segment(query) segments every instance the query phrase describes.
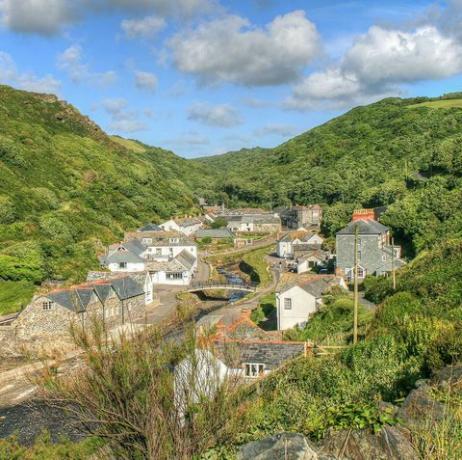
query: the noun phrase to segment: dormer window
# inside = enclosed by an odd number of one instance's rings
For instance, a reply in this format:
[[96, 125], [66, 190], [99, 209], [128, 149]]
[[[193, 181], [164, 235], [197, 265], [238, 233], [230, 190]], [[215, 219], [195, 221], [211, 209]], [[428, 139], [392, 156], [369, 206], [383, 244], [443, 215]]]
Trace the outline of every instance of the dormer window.
[[178, 243], [179, 241], [179, 239], [177, 238], [170, 238], [169, 242], [172, 243]]
[[51, 310], [53, 308], [54, 302], [52, 301], [47, 300], [47, 301], [42, 302], [42, 306], [43, 310]]

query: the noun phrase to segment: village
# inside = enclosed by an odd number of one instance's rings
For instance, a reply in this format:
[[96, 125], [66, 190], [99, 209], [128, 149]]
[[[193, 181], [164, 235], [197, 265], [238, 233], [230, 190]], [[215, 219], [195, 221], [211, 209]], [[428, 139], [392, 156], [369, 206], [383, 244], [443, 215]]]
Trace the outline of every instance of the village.
[[[208, 354], [204, 365], [220, 369], [219, 375], [233, 375], [250, 382], [269, 373], [294, 357], [316, 351], [330, 344], [318, 344], [303, 340], [293, 340], [291, 331], [302, 330], [323, 305], [325, 295], [337, 292], [352, 296], [351, 285], [360, 283], [367, 275], [390, 276], [404, 264], [399, 246], [394, 245], [388, 228], [380, 223], [377, 211], [370, 209], [356, 210], [351, 217], [351, 222], [336, 234], [335, 243], [326, 241], [321, 231], [322, 208], [317, 204], [269, 211], [260, 209], [227, 209], [223, 206], [202, 206], [203, 215], [176, 217], [159, 224], [149, 223], [134, 231], [126, 232], [123, 240], [110, 245], [98, 257], [101, 269], [88, 273], [86, 282], [71, 286], [43, 286], [28, 305], [18, 313], [0, 319], [0, 344], [5, 357], [0, 382], [0, 405], [16, 405], [33, 396], [36, 389], [26, 379], [27, 371], [36, 369], [18, 359], [23, 355], [53, 358], [62, 371], [79, 355], [70, 333], [71, 325], [86, 329], [99, 320], [114, 338], [119, 334], [133, 334], [150, 326], [164, 327], [177, 319], [180, 307], [189, 310], [188, 321], [194, 323], [198, 339], [198, 352]], [[225, 349], [231, 342], [240, 352], [231, 361]], [[365, 308], [374, 308], [373, 304], [359, 297]], [[209, 339], [207, 349], [200, 337], [206, 333]], [[16, 366], [8, 364], [8, 355], [12, 361]], [[182, 372], [185, 362], [176, 371]]]

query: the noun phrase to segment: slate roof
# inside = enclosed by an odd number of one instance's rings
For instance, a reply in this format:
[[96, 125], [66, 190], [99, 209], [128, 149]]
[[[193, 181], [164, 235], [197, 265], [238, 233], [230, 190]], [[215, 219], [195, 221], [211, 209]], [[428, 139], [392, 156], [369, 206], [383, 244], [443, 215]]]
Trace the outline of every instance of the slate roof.
[[228, 221], [231, 222], [254, 223], [259, 224], [280, 224], [280, 218], [275, 216], [272, 213], [267, 215], [245, 215], [231, 216]]
[[193, 267], [195, 262], [196, 262], [196, 258], [188, 251], [186, 250], [182, 250], [175, 258], [175, 260], [189, 270]]
[[85, 311], [87, 307], [91, 300], [92, 296], [94, 292], [92, 288], [72, 288], [74, 289], [56, 291], [48, 294], [45, 296], [54, 302], [70, 310], [79, 313]]
[[332, 287], [339, 286], [340, 278], [334, 275], [318, 275], [309, 273], [307, 274], [298, 275], [287, 273], [281, 277], [277, 291], [283, 293], [295, 286], [298, 286], [305, 291], [315, 297], [319, 298]]
[[337, 235], [354, 235], [355, 233], [356, 226], [359, 226], [359, 235], [371, 234], [371, 235], [375, 234], [379, 235], [387, 232], [389, 228], [376, 221], [371, 219], [366, 220], [358, 220], [350, 223], [344, 228], [337, 233]]
[[181, 219], [173, 219], [176, 224], [182, 227], [197, 225], [202, 223], [200, 219], [192, 218], [185, 218]]
[[139, 229], [138, 231], [143, 232], [148, 232], [152, 231], [156, 232], [159, 231], [163, 231], [163, 229], [159, 226], [155, 224], [151, 223], [149, 223]]
[[233, 238], [234, 234], [227, 228], [219, 228], [217, 229], [201, 229], [196, 232], [195, 235], [198, 238], [204, 238], [208, 237], [213, 238]]
[[144, 295], [144, 287], [140, 284], [130, 277], [126, 277], [122, 278], [111, 280], [111, 285], [114, 290], [120, 299], [123, 300], [142, 295]]
[[44, 296], [56, 303], [74, 312], [80, 313], [86, 310], [94, 295], [103, 303], [110, 295], [112, 291], [116, 293], [120, 300], [124, 300], [145, 294], [144, 289], [144, 284], [136, 281], [130, 276], [123, 276], [117, 278], [105, 280], [99, 280], [68, 288], [52, 291]]

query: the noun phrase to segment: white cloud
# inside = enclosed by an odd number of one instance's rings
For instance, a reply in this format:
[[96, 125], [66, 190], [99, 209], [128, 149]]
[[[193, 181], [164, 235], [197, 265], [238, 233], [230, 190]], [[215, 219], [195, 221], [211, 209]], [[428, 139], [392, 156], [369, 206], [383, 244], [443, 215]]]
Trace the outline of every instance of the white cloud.
[[155, 16], [149, 16], [142, 19], [127, 19], [122, 21], [121, 27], [126, 37], [131, 39], [136, 38], [148, 38], [152, 37], [162, 30], [165, 27], [166, 23], [165, 19]]
[[222, 81], [236, 83], [250, 86], [282, 84], [295, 80], [308, 63], [318, 54], [320, 46], [319, 38], [315, 25], [306, 18], [304, 11], [295, 11], [277, 17], [263, 28], [254, 27], [245, 19], [238, 16], [229, 16], [203, 24], [195, 30], [178, 34], [170, 40], [174, 63], [179, 70], [197, 76], [201, 82], [209, 83]]
[[197, 103], [188, 109], [188, 119], [200, 122], [207, 125], [221, 127], [230, 127], [238, 125], [242, 123], [241, 117], [235, 109], [228, 105], [212, 105], [205, 103]]
[[404, 31], [373, 26], [367, 33], [357, 38], [338, 64], [323, 71], [312, 73], [294, 86], [291, 97], [286, 101], [286, 107], [297, 109], [310, 109], [321, 107], [334, 108], [371, 102], [371, 100], [402, 93], [400, 85], [419, 81], [441, 79], [454, 75], [462, 71], [462, 45], [453, 38], [442, 33], [436, 27], [427, 25], [411, 31]]
[[109, 131], [131, 133], [142, 131], [147, 129], [147, 125], [143, 121], [139, 120], [138, 113], [128, 109], [128, 102], [122, 98], [113, 98], [104, 100], [101, 105], [110, 116], [111, 120], [109, 124]]
[[60, 89], [61, 83], [51, 75], [40, 77], [30, 72], [24, 73], [18, 71], [16, 65], [11, 56], [7, 53], [0, 51], [0, 82], [5, 83], [24, 90], [43, 93], [50, 93], [57, 94]]
[[189, 18], [199, 15], [208, 14], [219, 9], [218, 1], [213, 0], [0, 0], [0, 24], [16, 32], [44, 35], [53, 35], [61, 32], [64, 27], [76, 23], [86, 16], [97, 14], [112, 13], [116, 8], [131, 12], [146, 11], [162, 17]]
[[254, 133], [257, 136], [261, 137], [269, 135], [274, 135], [284, 137], [290, 137], [294, 136], [297, 132], [296, 128], [293, 125], [273, 123], [274, 124], [268, 124], [262, 127], [255, 130]]
[[412, 32], [405, 32], [398, 30], [389, 30], [374, 26], [369, 29], [368, 33], [360, 37], [347, 52], [344, 59], [343, 68], [356, 74], [360, 80], [370, 85], [376, 84], [410, 82], [421, 80], [443, 78], [454, 74], [460, 71], [462, 67], [462, 46], [449, 37], [445, 36], [433, 26], [427, 26], [421, 27]]
[[145, 90], [150, 92], [154, 92], [157, 88], [158, 80], [156, 76], [152, 73], [140, 71], [135, 71], [135, 84], [138, 89]]
[[0, 0], [0, 22], [6, 27], [17, 32], [24, 33], [34, 33], [44, 35], [52, 35], [60, 31], [62, 26], [73, 22], [77, 20], [79, 16], [78, 7], [79, 1], [74, 2], [70, 0]]
[[73, 82], [78, 83], [86, 83], [103, 86], [107, 86], [115, 82], [117, 76], [114, 71], [96, 72], [90, 71], [88, 64], [84, 62], [82, 49], [80, 45], [72, 45], [59, 55], [58, 54], [57, 63], [58, 68], [66, 72]]

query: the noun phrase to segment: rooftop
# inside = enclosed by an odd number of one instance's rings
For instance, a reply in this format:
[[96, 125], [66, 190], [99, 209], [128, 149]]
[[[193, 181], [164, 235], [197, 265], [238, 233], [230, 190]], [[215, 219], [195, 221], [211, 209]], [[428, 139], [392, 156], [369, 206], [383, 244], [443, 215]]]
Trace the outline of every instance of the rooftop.
[[351, 222], [345, 227], [336, 234], [339, 235], [354, 235], [355, 233], [356, 227], [358, 227], [358, 232], [360, 235], [371, 234], [375, 234], [380, 235], [388, 232], [388, 227], [387, 227], [375, 220], [369, 219], [359, 219]]

